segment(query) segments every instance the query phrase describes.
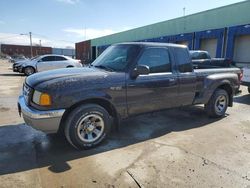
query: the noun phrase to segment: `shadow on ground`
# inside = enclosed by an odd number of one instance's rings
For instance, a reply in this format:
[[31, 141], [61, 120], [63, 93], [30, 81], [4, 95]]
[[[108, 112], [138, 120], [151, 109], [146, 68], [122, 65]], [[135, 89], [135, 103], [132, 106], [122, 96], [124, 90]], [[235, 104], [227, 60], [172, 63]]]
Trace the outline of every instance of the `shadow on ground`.
[[26, 76], [24, 74], [18, 73], [3, 73], [5, 74], [0, 74], [0, 76], [16, 76], [20, 77], [21, 76]]
[[110, 138], [100, 145], [92, 149], [83, 151], [79, 151], [70, 146], [64, 138], [61, 138], [55, 135], [46, 135], [29, 127], [24, 124], [20, 125], [8, 125], [0, 127], [0, 175], [24, 171], [42, 167], [48, 167], [48, 169], [55, 173], [66, 171], [72, 168], [66, 162], [76, 159], [82, 158], [115, 149], [124, 147], [162, 136], [174, 131], [183, 131], [204, 126], [219, 120], [220, 119], [212, 119], [207, 117], [202, 107], [196, 106], [191, 107], [187, 107], [179, 109], [168, 110], [151, 114], [139, 116], [126, 120], [122, 123], [120, 131], [111, 134]]
[[248, 95], [242, 95], [234, 98], [234, 102], [239, 103], [246, 104], [250, 105], [250, 94], [246, 94]]

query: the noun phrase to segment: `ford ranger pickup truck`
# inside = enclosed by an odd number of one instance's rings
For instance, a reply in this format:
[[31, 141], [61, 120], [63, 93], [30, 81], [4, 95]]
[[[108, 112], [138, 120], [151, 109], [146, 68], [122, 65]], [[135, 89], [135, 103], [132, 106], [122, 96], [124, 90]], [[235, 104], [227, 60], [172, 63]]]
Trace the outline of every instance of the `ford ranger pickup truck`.
[[27, 77], [23, 86], [22, 94], [19, 98], [18, 103], [19, 113], [23, 115], [23, 118], [27, 125], [47, 133], [54, 133], [63, 132], [70, 144], [79, 149], [87, 149], [95, 146], [105, 139], [113, 126], [119, 125], [120, 120], [136, 115], [171, 108], [189, 105], [204, 104], [206, 112], [212, 117], [223, 117], [228, 107], [233, 105], [233, 97], [239, 89], [241, 69], [235, 68], [203, 69], [193, 70], [191, 58], [188, 50], [186, 46], [182, 45], [162, 43], [149, 43], [131, 42], [112, 45], [103, 52], [89, 67], [53, 70], [39, 73]]

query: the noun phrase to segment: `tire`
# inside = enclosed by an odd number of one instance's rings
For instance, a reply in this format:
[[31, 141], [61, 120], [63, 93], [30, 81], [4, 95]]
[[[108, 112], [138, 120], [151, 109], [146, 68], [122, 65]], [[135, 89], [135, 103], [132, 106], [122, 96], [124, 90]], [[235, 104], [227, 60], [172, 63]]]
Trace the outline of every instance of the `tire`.
[[29, 66], [27, 67], [25, 67], [23, 72], [25, 72], [23, 73], [27, 76], [31, 75], [35, 73], [35, 69], [33, 67]]
[[250, 87], [248, 87], [248, 93], [250, 93]]
[[205, 104], [205, 109], [207, 113], [210, 117], [218, 118], [224, 116], [228, 106], [229, 98], [228, 94], [225, 90], [221, 89], [216, 89], [212, 96], [206, 105]]
[[66, 138], [71, 145], [81, 150], [82, 149], [88, 149], [93, 147], [97, 145], [103, 141], [107, 136], [109, 133], [111, 128], [111, 124], [110, 117], [107, 111], [102, 107], [98, 105], [94, 104], [86, 104], [76, 108], [70, 112], [66, 119], [64, 132]]

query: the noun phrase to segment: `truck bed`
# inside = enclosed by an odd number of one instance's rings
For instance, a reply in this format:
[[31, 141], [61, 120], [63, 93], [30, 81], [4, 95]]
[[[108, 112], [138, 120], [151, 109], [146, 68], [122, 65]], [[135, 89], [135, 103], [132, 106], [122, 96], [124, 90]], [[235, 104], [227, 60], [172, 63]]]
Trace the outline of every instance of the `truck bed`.
[[203, 90], [204, 88], [204, 82], [205, 78], [210, 75], [215, 74], [219, 76], [221, 72], [221, 75], [231, 73], [236, 73], [238, 76], [239, 77], [241, 72], [240, 69], [236, 68], [210, 68], [208, 69], [195, 69], [194, 72], [196, 76], [196, 91], [199, 92]]

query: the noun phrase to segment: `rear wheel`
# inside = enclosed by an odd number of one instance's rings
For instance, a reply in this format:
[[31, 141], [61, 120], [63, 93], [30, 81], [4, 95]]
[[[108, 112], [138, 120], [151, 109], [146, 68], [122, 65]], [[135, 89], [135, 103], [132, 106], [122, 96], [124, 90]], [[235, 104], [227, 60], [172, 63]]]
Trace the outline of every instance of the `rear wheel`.
[[250, 87], [248, 87], [248, 91], [250, 94]]
[[28, 76], [35, 73], [35, 69], [33, 67], [27, 66], [29, 67], [25, 67], [24, 69], [24, 73], [27, 77]]
[[94, 104], [85, 104], [87, 105], [83, 105], [76, 108], [69, 114], [67, 120], [66, 118], [66, 123], [64, 132], [67, 139], [73, 146], [79, 149], [88, 149], [97, 145], [105, 139], [109, 133], [110, 132], [111, 124], [108, 112], [102, 107], [98, 105]]
[[209, 101], [205, 106], [205, 109], [209, 116], [212, 117], [220, 117], [224, 116], [228, 106], [228, 103], [229, 99], [228, 94], [225, 90], [221, 89], [216, 89]]

